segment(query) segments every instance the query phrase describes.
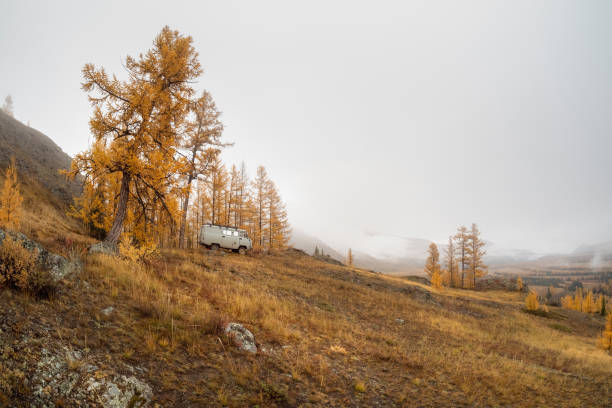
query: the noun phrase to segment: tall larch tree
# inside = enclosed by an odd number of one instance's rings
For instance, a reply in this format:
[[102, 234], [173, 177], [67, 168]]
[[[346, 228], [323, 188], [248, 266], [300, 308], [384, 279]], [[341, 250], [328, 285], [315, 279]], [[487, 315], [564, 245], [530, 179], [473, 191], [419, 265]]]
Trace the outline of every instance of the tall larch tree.
[[89, 94], [89, 100], [93, 107], [93, 115], [89, 122], [94, 141], [90, 149], [77, 155], [72, 162], [71, 175], [83, 174], [87, 181], [96, 180], [111, 174], [120, 174], [121, 182], [112, 225], [103, 244], [115, 248], [121, 234], [128, 209], [133, 183], [137, 182], [151, 190], [157, 202], [169, 213], [165, 200], [166, 181], [174, 174], [179, 174], [183, 164], [177, 157], [191, 100], [194, 94], [191, 84], [202, 72], [197, 53], [192, 44], [192, 39], [165, 26], [154, 41], [151, 49], [135, 58], [128, 56], [123, 64], [128, 74], [128, 80], [121, 81], [115, 76], [109, 76], [103, 68], [97, 68], [92, 64], [86, 64], [83, 69], [83, 90]]
[[480, 232], [477, 225], [473, 223], [468, 235], [468, 244], [466, 249], [467, 257], [467, 262], [472, 280], [472, 285], [474, 289], [476, 286], [476, 277], [485, 275], [487, 272], [487, 266], [483, 263], [483, 258], [487, 251], [484, 249], [485, 243], [480, 237]]
[[254, 206], [255, 211], [254, 215], [255, 221], [255, 229], [254, 244], [260, 249], [264, 249], [265, 237], [267, 234], [268, 214], [266, 210], [269, 196], [270, 182], [267, 172], [264, 166], [258, 166], [256, 176], [253, 182], [252, 186]]
[[19, 228], [22, 209], [22, 205], [23, 199], [19, 190], [19, 184], [17, 174], [17, 170], [14, 157], [12, 158], [10, 163], [5, 172], [5, 178], [2, 190], [0, 193], [0, 226], [9, 229], [15, 230]]
[[468, 257], [469, 235], [468, 229], [464, 226], [459, 227], [455, 236], [454, 236], [456, 251], [457, 249], [457, 257], [461, 272], [461, 287], [464, 288], [465, 286], [465, 276], [468, 263]]
[[187, 122], [185, 138], [183, 146], [185, 153], [186, 168], [185, 173], [185, 191], [181, 206], [181, 220], [179, 232], [179, 247], [184, 247], [185, 231], [191, 193], [191, 187], [194, 180], [201, 176], [205, 177], [211, 164], [218, 156], [222, 147], [227, 146], [221, 142], [223, 125], [220, 119], [220, 114], [214, 101], [208, 91], [203, 91], [202, 96], [190, 103], [191, 118]]
[[449, 274], [449, 285], [455, 287], [458, 283], [458, 266], [456, 256], [456, 250], [454, 242], [452, 237], [449, 237], [448, 245], [445, 251], [445, 262], [447, 270]]
[[[349, 266], [353, 266], [353, 258], [352, 249], [350, 248], [348, 249], [347, 258], [347, 265]], [[318, 249], [317, 250], [318, 252]]]
[[437, 272], [439, 275], [440, 271], [440, 256], [438, 248], [436, 244], [432, 242], [428, 248], [428, 257], [427, 257], [424, 270], [430, 278]]
[[605, 328], [599, 341], [600, 346], [605, 350], [612, 354], [612, 312], [610, 312], [607, 317]]
[[290, 228], [288, 223], [286, 207], [279, 194], [274, 182], [270, 181], [268, 185], [266, 201], [267, 209], [267, 218], [268, 224], [267, 228], [268, 236], [268, 240], [267, 244], [269, 249], [283, 249], [287, 247], [289, 240], [290, 232]]
[[210, 219], [212, 224], [227, 224], [225, 217], [225, 205], [226, 191], [228, 180], [228, 176], [225, 167], [218, 155], [210, 164], [207, 179], [208, 191], [210, 203]]

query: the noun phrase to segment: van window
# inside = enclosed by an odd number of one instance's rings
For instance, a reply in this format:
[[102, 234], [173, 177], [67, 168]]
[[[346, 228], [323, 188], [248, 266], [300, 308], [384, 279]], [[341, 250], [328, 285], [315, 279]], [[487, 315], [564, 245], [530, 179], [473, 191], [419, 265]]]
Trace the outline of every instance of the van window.
[[233, 234], [234, 236], [238, 236], [238, 234], [239, 236], [238, 231], [234, 231]]

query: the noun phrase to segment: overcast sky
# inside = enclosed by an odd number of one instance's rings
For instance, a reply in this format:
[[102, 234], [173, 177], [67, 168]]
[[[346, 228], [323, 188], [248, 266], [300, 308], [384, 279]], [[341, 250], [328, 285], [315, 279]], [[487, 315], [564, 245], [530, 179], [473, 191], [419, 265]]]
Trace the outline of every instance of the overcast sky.
[[368, 1], [245, 1], [87, 2], [3, 0], [0, 15], [0, 96], [12, 94], [17, 118], [44, 132], [71, 155], [88, 147], [90, 106], [80, 87], [82, 66], [89, 61], [123, 77], [122, 59], [147, 50], [164, 24], [192, 36], [205, 72], [196, 88], [209, 90], [223, 113], [226, 140], [236, 144], [224, 153], [226, 163], [246, 162], [252, 175], [257, 165], [264, 164], [286, 200], [292, 225], [342, 250], [348, 247], [380, 253], [380, 236], [412, 237], [443, 241], [461, 224], [479, 223], [485, 239], [505, 248], [525, 248], [540, 252], [569, 251], [582, 244], [612, 240], [612, 23], [612, 1]]

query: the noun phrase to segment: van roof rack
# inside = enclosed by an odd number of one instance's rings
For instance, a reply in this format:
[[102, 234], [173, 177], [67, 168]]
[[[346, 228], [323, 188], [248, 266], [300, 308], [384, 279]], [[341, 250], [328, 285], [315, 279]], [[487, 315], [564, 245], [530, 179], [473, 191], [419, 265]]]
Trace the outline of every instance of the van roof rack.
[[208, 226], [212, 226], [226, 228], [240, 230], [244, 230], [244, 229], [232, 226], [226, 225], [216, 224], [208, 223], [203, 225]]

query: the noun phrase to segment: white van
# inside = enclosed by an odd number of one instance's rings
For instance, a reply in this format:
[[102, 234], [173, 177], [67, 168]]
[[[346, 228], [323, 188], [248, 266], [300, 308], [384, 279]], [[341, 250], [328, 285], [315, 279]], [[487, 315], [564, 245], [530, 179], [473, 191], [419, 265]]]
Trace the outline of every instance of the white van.
[[201, 227], [198, 238], [199, 244], [204, 246], [207, 248], [215, 250], [222, 248], [230, 249], [241, 254], [245, 254], [247, 250], [252, 249], [252, 244], [251, 240], [248, 236], [246, 230], [225, 226], [211, 224], [207, 224]]

